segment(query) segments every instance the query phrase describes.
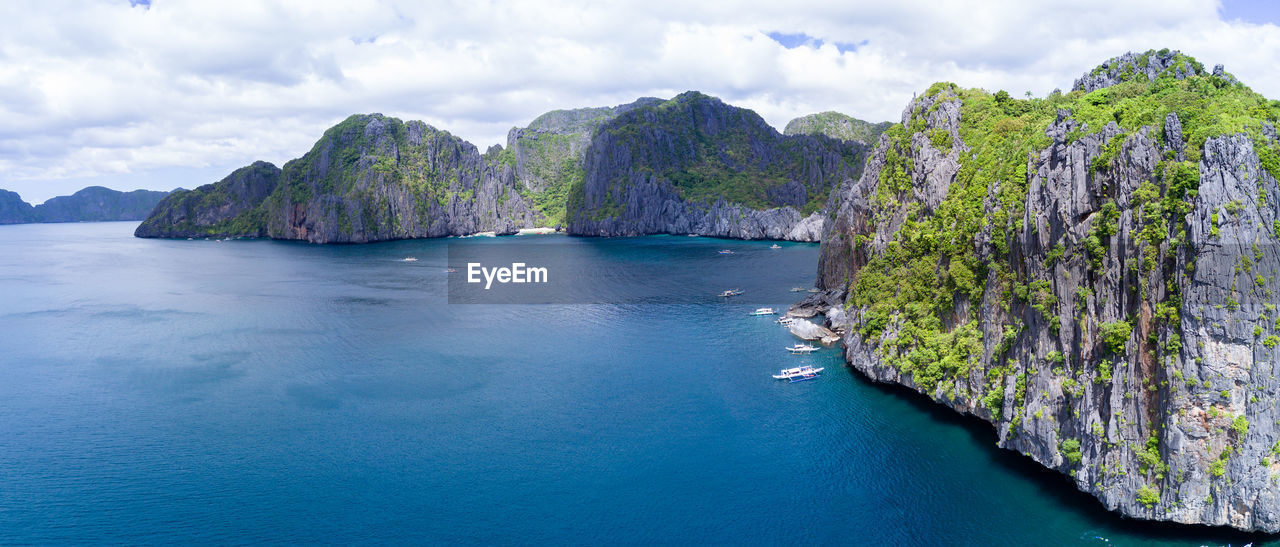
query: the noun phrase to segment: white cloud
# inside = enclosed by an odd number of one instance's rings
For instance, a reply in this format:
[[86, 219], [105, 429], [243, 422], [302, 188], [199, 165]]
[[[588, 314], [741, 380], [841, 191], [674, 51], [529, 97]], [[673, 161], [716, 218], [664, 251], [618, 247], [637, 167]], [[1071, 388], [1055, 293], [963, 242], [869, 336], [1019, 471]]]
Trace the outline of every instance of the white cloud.
[[[51, 2], [0, 5], [0, 185], [36, 202], [99, 180], [118, 188], [196, 186], [209, 176], [262, 158], [279, 164], [306, 151], [325, 128], [354, 112], [376, 112], [425, 121], [484, 146], [504, 142], [507, 130], [551, 109], [620, 104], [642, 96], [668, 96], [694, 88], [757, 111], [778, 128], [797, 115], [833, 109], [871, 120], [896, 120], [910, 97], [938, 79], [975, 87], [1041, 94], [1070, 86], [1074, 78], [1107, 58], [1132, 50], [1167, 47], [1183, 50], [1210, 66], [1219, 63], [1264, 95], [1280, 98], [1280, 77], [1272, 68], [1280, 53], [1280, 27], [1220, 18], [1218, 3], [1207, 0], [1116, 2], [889, 2], [753, 1], [722, 9], [719, 4], [661, 0], [612, 4], [576, 0], [552, 2], [215, 2], [156, 0], [148, 10], [122, 1], [87, 4]], [[766, 36], [771, 32], [814, 37], [810, 45], [788, 49]]]

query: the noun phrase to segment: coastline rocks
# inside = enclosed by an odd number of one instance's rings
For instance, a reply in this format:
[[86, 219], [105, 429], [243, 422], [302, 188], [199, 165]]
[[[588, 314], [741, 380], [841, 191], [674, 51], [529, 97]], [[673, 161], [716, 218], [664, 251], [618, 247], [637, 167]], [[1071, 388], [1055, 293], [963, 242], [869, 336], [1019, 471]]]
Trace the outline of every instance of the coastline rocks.
[[798, 318], [808, 318], [825, 313], [832, 308], [841, 308], [843, 304], [843, 292], [838, 290], [826, 290], [809, 294], [800, 301], [795, 303], [790, 306], [786, 315]]
[[693, 235], [748, 240], [770, 239], [803, 242], [820, 242], [824, 218], [820, 212], [802, 218], [799, 212], [790, 206], [758, 210], [718, 200], [710, 209], [682, 201], [658, 184], [645, 183], [629, 186], [624, 197], [627, 210], [650, 211], [633, 217], [628, 216], [596, 219], [579, 219], [570, 224], [569, 234], [585, 236], [638, 236], [652, 234]]
[[789, 331], [794, 335], [802, 339], [812, 341], [816, 340], [826, 345], [831, 345], [841, 340], [839, 335], [825, 328], [805, 319], [798, 319], [789, 324]]

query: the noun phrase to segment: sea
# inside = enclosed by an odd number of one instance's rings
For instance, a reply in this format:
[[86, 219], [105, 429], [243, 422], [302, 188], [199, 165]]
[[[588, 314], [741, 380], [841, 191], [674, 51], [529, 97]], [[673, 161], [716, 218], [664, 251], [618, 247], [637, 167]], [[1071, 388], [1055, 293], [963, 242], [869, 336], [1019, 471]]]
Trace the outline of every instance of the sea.
[[[800, 357], [784, 350], [798, 340], [769, 316], [747, 315], [758, 307], [787, 308], [814, 283], [818, 245], [667, 236], [611, 239], [540, 235], [413, 240], [361, 245], [321, 245], [263, 240], [156, 240], [131, 237], [137, 222], [0, 226], [0, 544], [146, 544], [813, 545], [1261, 545], [1275, 538], [1122, 518], [1020, 454], [999, 449], [989, 425], [953, 413], [901, 388], [871, 383], [845, 366], [838, 346]], [[472, 253], [543, 266], [560, 283], [553, 297], [498, 303], [458, 297], [451, 258]], [[826, 369], [814, 380], [792, 383], [772, 378], [780, 369], [806, 364]], [[742, 297], [716, 297], [729, 288], [743, 288]]]

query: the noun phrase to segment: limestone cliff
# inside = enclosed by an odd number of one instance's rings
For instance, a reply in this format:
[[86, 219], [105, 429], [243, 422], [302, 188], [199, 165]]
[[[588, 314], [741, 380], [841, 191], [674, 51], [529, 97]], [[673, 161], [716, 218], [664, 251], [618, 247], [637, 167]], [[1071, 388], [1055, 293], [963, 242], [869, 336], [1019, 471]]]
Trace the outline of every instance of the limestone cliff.
[[991, 422], [1001, 445], [1056, 470], [1111, 509], [1138, 518], [1280, 532], [1280, 381], [1275, 377], [1280, 325], [1275, 292], [1280, 289], [1280, 190], [1276, 183], [1280, 154], [1275, 130], [1280, 104], [1257, 95], [1218, 68], [1211, 74], [1190, 57], [1165, 50], [1119, 56], [1080, 79], [1072, 92], [1027, 101], [938, 83], [906, 107], [901, 122], [883, 134], [861, 177], [837, 191], [822, 248], [818, 284], [842, 301], [848, 364], [875, 380], [906, 385], [951, 408]]
[[641, 98], [634, 102], [618, 106], [551, 111], [541, 115], [524, 128], [512, 128], [508, 134], [507, 145], [503, 152], [503, 158], [515, 171], [517, 180], [526, 194], [531, 196], [537, 210], [551, 226], [564, 224], [566, 199], [571, 188], [584, 180], [583, 157], [597, 129], [608, 121], [636, 107], [661, 102], [654, 98]]
[[531, 201], [518, 191], [513, 169], [502, 161], [500, 146], [482, 155], [473, 144], [418, 121], [405, 122], [378, 114], [353, 116], [327, 131], [309, 152], [277, 169], [263, 161], [239, 170], [222, 181], [174, 196], [160, 204], [134, 235], [141, 237], [263, 236], [321, 243], [350, 243], [469, 234], [488, 231], [507, 234], [539, 223]]
[[818, 240], [828, 193], [842, 181], [857, 179], [867, 149], [859, 143], [808, 135], [782, 136], [752, 111], [730, 106], [717, 99], [693, 91], [667, 101], [637, 107], [602, 125], [585, 154], [583, 183], [571, 190], [568, 202], [569, 233], [582, 235], [627, 236], [659, 233], [700, 235], [748, 239]]
[[261, 161], [237, 170], [219, 182], [199, 187], [194, 190], [177, 190], [158, 203], [153, 211], [135, 231], [137, 237], [209, 237], [244, 236], [261, 237], [266, 235], [264, 213], [261, 208], [262, 203], [279, 185], [281, 169], [270, 163]]

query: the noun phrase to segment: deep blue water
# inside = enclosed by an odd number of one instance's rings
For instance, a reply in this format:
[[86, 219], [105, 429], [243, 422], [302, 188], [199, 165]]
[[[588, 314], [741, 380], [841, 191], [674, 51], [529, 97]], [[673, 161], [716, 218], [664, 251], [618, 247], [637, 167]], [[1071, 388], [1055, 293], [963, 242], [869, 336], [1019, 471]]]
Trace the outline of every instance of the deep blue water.
[[[409, 241], [357, 246], [323, 246], [265, 241], [168, 241], [131, 238], [136, 223], [0, 226], [0, 543], [231, 543], [708, 544], [1237, 544], [1260, 539], [1212, 529], [1153, 525], [1121, 519], [1019, 455], [997, 450], [990, 430], [901, 391], [870, 384], [842, 366], [837, 349], [799, 358], [782, 351], [795, 340], [769, 319], [744, 315], [759, 304], [784, 307], [799, 297], [787, 288], [812, 284], [817, 246], [687, 238], [581, 239], [558, 236]], [[449, 305], [446, 298], [446, 245], [544, 245], [574, 259], [574, 274], [631, 295], [645, 279], [618, 273], [617, 264], [657, 262], [695, 274], [678, 282], [692, 294], [713, 294], [732, 280], [755, 286], [751, 301], [607, 305]], [[802, 362], [828, 367], [816, 381], [786, 384], [768, 374]]]

